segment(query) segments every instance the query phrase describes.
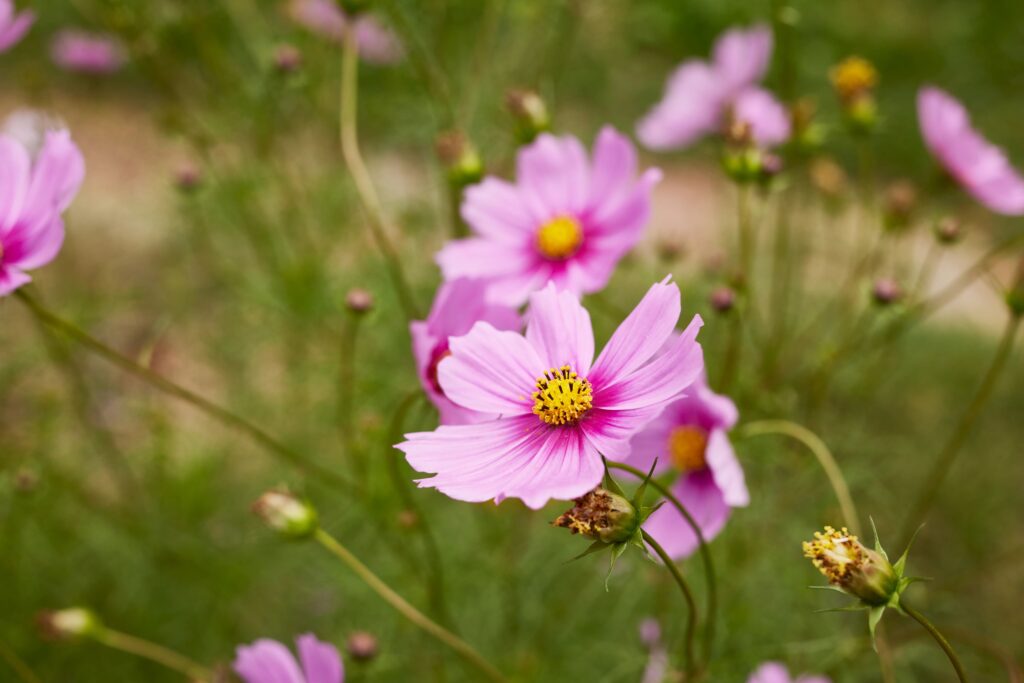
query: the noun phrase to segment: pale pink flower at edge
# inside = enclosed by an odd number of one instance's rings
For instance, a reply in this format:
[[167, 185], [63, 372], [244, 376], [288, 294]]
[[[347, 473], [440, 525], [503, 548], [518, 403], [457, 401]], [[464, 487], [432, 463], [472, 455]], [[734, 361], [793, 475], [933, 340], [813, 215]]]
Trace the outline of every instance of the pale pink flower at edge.
[[747, 683], [831, 683], [831, 679], [821, 676], [801, 675], [795, 679], [791, 678], [789, 671], [783, 664], [776, 662], [768, 662], [763, 664], [748, 677]]
[[426, 394], [438, 409], [441, 424], [466, 424], [492, 419], [496, 416], [469, 410], [455, 404], [445, 396], [438, 379], [438, 364], [450, 354], [449, 338], [465, 335], [479, 321], [490, 323], [496, 330], [521, 330], [522, 322], [517, 310], [508, 306], [488, 303], [485, 298], [486, 292], [480, 281], [462, 278], [442, 285], [439, 289], [429, 315], [425, 321], [414, 321], [410, 325], [413, 349], [420, 381]]
[[573, 293], [558, 290], [553, 282], [532, 296], [526, 335], [497, 330], [487, 322], [476, 323], [467, 335], [450, 339], [451, 355], [439, 363], [439, 382], [449, 400], [468, 409], [502, 416], [479, 424], [438, 427], [435, 431], [410, 434], [398, 446], [414, 469], [436, 475], [419, 481], [421, 487], [433, 487], [455, 499], [474, 502], [520, 497], [529, 508], [541, 508], [548, 500], [577, 498], [598, 485], [603, 475], [602, 455], [616, 460], [629, 454], [628, 439], [661, 411], [665, 404], [680, 395], [703, 371], [703, 354], [695, 338], [703, 322], [696, 315], [684, 332], [670, 341], [681, 312], [679, 288], [667, 280], [653, 286], [612, 336], [596, 361], [590, 316]]
[[33, 160], [28, 150], [18, 141], [8, 135], [0, 135], [0, 296], [7, 295], [32, 280], [27, 272], [48, 264], [58, 254], [64, 239], [63, 213], [76, 195], [84, 176], [84, 160], [66, 130], [47, 132], [41, 147]]
[[35, 21], [35, 14], [29, 9], [16, 14], [13, 0], [0, 0], [0, 52], [5, 52], [19, 42], [24, 37]]
[[[287, 10], [292, 20], [311, 31], [336, 42], [341, 42], [344, 38], [346, 26], [351, 19], [344, 13], [335, 0], [290, 0]], [[402, 45], [392, 31], [369, 15], [365, 14], [354, 18], [354, 30], [359, 53], [366, 61], [378, 64], [390, 64], [399, 61], [403, 55]]]
[[757, 25], [746, 29], [730, 29], [716, 41], [710, 61], [696, 59], [688, 60], [678, 67], [668, 79], [663, 97], [637, 125], [637, 136], [646, 147], [658, 150], [683, 148], [703, 137], [723, 131], [732, 119], [749, 124], [754, 140], [762, 147], [771, 148], [789, 139], [791, 128], [790, 120], [787, 110], [771, 93], [757, 85], [766, 74], [773, 47], [773, 36], [767, 25]]
[[125, 58], [123, 48], [115, 38], [106, 35], [90, 33], [73, 29], [66, 29], [57, 33], [51, 44], [51, 56], [55, 64], [65, 70], [93, 74], [109, 74], [117, 71], [123, 66]]
[[344, 679], [344, 668], [336, 647], [318, 640], [313, 634], [306, 634], [296, 638], [299, 662], [284, 645], [274, 640], [260, 639], [249, 645], [239, 646], [233, 664], [234, 669], [245, 683], [342, 683]]
[[1024, 179], [1011, 165], [1003, 151], [989, 142], [973, 128], [968, 113], [961, 103], [944, 91], [933, 87], [925, 87], [919, 91], [917, 100], [919, 123], [926, 146], [948, 173], [974, 198], [994, 212], [1009, 215], [1024, 215]]
[[576, 137], [544, 135], [518, 153], [515, 183], [489, 176], [466, 191], [461, 213], [475, 236], [450, 242], [436, 256], [446, 280], [472, 276], [486, 280], [489, 298], [511, 305], [523, 304], [531, 293], [553, 281], [557, 288], [580, 294], [596, 292], [606, 285], [620, 259], [637, 244], [650, 217], [652, 188], [662, 178], [659, 169], [649, 169], [638, 176], [636, 152], [630, 140], [608, 126], [598, 134], [591, 160]]
[[[738, 413], [734, 403], [727, 397], [714, 393], [702, 375], [686, 392], [684, 396], [668, 405], [661, 414], [630, 440], [629, 464], [646, 471], [657, 461], [656, 473], [675, 470], [679, 475], [671, 490], [695, 520], [706, 540], [711, 540], [721, 531], [733, 507], [745, 506], [750, 502], [742, 468], [726, 433], [737, 423]], [[666, 502], [643, 525], [674, 559], [691, 555], [700, 543], [692, 528], [676, 507]]]

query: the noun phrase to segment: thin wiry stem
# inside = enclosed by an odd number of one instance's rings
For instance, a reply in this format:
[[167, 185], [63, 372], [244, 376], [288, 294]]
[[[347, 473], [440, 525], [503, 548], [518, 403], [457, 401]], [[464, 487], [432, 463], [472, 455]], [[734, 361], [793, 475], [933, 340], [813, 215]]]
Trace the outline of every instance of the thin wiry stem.
[[646, 531], [641, 529], [643, 540], [654, 550], [671, 574], [679, 587], [688, 606], [688, 612], [684, 648], [684, 667], [688, 680], [693, 676], [695, 669], [694, 644], [694, 635], [696, 627], [697, 617], [696, 603], [691, 589], [675, 563], [658, 542]]
[[967, 683], [968, 679], [967, 675], [956, 653], [948, 641], [943, 635], [925, 616], [909, 605], [901, 599], [900, 604], [901, 609], [909, 616], [916, 621], [927, 631], [943, 650], [953, 667], [961, 683]]
[[181, 673], [193, 681], [213, 681], [213, 672], [202, 665], [164, 646], [104, 627], [94, 637], [98, 642], [114, 649], [141, 657], [160, 664], [170, 669]]

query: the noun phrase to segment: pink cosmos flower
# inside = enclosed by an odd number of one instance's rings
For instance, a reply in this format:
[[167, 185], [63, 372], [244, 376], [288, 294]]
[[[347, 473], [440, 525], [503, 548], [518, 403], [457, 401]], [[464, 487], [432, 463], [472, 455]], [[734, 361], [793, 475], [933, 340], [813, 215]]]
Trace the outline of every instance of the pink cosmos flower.
[[[658, 459], [657, 472], [675, 469], [680, 475], [673, 487], [673, 492], [694, 518], [707, 541], [720, 532], [728, 518], [732, 507], [746, 506], [750, 501], [743, 472], [727, 434], [737, 421], [738, 415], [735, 405], [729, 398], [713, 393], [702, 375], [687, 391], [685, 396], [668, 405], [662, 413], [630, 441], [631, 452], [628, 462], [645, 471]], [[653, 513], [644, 526], [673, 558], [689, 556], [700, 544], [689, 524], [674, 506], [666, 504]]]
[[831, 683], [830, 679], [820, 676], [801, 675], [795, 679], [791, 678], [789, 671], [783, 664], [776, 662], [768, 662], [763, 664], [748, 678], [747, 683]]
[[[294, 21], [313, 32], [340, 43], [344, 38], [346, 24], [350, 20], [334, 0], [292, 0], [288, 7], [289, 14]], [[355, 34], [359, 53], [366, 61], [379, 64], [390, 64], [399, 61], [403, 54], [402, 46], [395, 35], [371, 16], [364, 14], [355, 19]]]
[[679, 288], [667, 279], [653, 287], [615, 332], [595, 362], [595, 346], [589, 315], [572, 292], [559, 291], [553, 283], [532, 295], [525, 336], [509, 331], [499, 331], [487, 322], [477, 322], [466, 336], [450, 338], [451, 356], [439, 363], [439, 383], [448, 399], [465, 408], [501, 416], [478, 424], [442, 426], [432, 432], [409, 434], [399, 446], [414, 469], [437, 475], [417, 482], [423, 487], [434, 487], [453, 498], [473, 502], [519, 498], [536, 510], [550, 499], [573, 499], [596, 487], [603, 477], [602, 454], [615, 459], [628, 455], [628, 440], [702, 373], [704, 356], [695, 338], [703, 322], [696, 316], [682, 334], [669, 341], [681, 312]]
[[490, 176], [466, 191], [461, 214], [476, 236], [448, 243], [436, 257], [446, 279], [473, 277], [487, 280], [489, 299], [516, 306], [525, 302], [530, 294], [550, 282], [577, 294], [596, 292], [606, 285], [617, 263], [638, 241], [649, 217], [651, 189], [662, 178], [659, 169], [648, 169], [637, 178], [637, 154], [628, 139], [608, 126], [599, 133], [591, 160], [577, 138], [544, 134], [518, 153], [516, 184]]
[[446, 397], [438, 379], [438, 364], [450, 355], [449, 339], [467, 334], [476, 322], [485, 321], [498, 330], [518, 331], [523, 326], [518, 312], [511, 307], [488, 303], [485, 298], [485, 289], [480, 281], [462, 278], [440, 286], [427, 321], [415, 321], [410, 324], [413, 349], [421, 384], [430, 399], [439, 410], [441, 424], [467, 424], [493, 418], [496, 416], [468, 410], [454, 403]]
[[791, 130], [790, 118], [786, 109], [771, 93], [757, 85], [765, 75], [772, 52], [773, 38], [769, 26], [757, 25], [747, 29], [732, 29], [723, 34], [714, 45], [711, 62], [694, 59], [684, 62], [668, 79], [663, 98], [637, 125], [637, 136], [649, 148], [663, 150], [686, 147], [703, 137], [723, 131], [731, 121], [740, 121], [750, 125], [752, 136], [759, 146], [769, 148], [785, 142], [789, 138]]
[[93, 74], [108, 74], [118, 71], [124, 63], [124, 54], [120, 45], [114, 38], [105, 35], [89, 33], [72, 29], [59, 31], [51, 43], [51, 57], [57, 65], [65, 70]]
[[29, 9], [16, 14], [13, 0], [0, 0], [0, 52], [5, 52], [19, 42], [25, 35], [31, 27], [35, 20], [35, 14]]
[[296, 639], [299, 656], [299, 663], [285, 645], [276, 641], [267, 639], [256, 640], [252, 645], [238, 647], [233, 667], [245, 683], [342, 683], [344, 678], [343, 664], [336, 648], [330, 644], [320, 641], [313, 634], [305, 634]]
[[919, 124], [926, 146], [943, 167], [969, 194], [992, 211], [1007, 215], [1024, 215], [1024, 179], [1011, 165], [1002, 150], [990, 143], [972, 127], [969, 116], [962, 104], [944, 91], [933, 87], [925, 87], [919, 91], [917, 100]]
[[26, 272], [43, 266], [53, 260], [61, 248], [64, 237], [63, 213], [75, 196], [84, 176], [84, 164], [81, 153], [65, 130], [47, 132], [34, 159], [24, 145], [8, 135], [0, 134], [0, 296], [7, 295], [32, 280]]

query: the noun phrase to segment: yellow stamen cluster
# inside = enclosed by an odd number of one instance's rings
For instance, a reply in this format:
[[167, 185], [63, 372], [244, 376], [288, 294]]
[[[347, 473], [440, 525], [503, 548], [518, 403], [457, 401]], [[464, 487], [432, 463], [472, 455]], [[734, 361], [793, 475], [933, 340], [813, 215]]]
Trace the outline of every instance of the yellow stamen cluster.
[[683, 473], [702, 470], [707, 466], [706, 459], [706, 449], [708, 441], [707, 433], [701, 428], [694, 426], [682, 426], [674, 428], [669, 436], [668, 451], [673, 465]]
[[870, 92], [878, 85], [878, 73], [872, 64], [864, 58], [857, 56], [852, 56], [845, 59], [830, 70], [830, 78], [835, 89], [841, 100], [845, 102], [851, 102]]
[[537, 247], [545, 257], [555, 260], [564, 260], [576, 253], [583, 241], [583, 233], [581, 224], [576, 218], [569, 216], [558, 216], [541, 226], [537, 234]]
[[842, 585], [851, 572], [860, 568], [868, 559], [864, 548], [855, 535], [851, 535], [845, 527], [838, 531], [827, 525], [822, 532], [815, 532], [813, 541], [803, 543], [804, 556], [809, 558], [824, 576], [833, 584]]
[[536, 381], [537, 391], [532, 394], [534, 401], [533, 413], [546, 423], [552, 425], [563, 425], [577, 422], [592, 406], [592, 387], [588, 380], [580, 377], [566, 365], [557, 370], [552, 368]]

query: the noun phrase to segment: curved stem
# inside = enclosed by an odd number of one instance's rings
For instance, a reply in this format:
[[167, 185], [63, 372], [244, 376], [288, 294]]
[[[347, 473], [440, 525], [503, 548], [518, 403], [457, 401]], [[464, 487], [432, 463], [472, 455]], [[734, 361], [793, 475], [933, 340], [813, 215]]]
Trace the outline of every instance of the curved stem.
[[[717, 606], [717, 582], [710, 549], [702, 530], [688, 510], [669, 488], [653, 479], [648, 479], [648, 485], [658, 491], [684, 518], [698, 540], [700, 553], [707, 584], [707, 609], [703, 656], [706, 667], [711, 658], [716, 624]], [[642, 479], [647, 479], [647, 472], [626, 464], [613, 461], [605, 461], [608, 468], [628, 472]]]
[[366, 464], [362, 455], [356, 453], [353, 415], [355, 383], [356, 351], [359, 327], [363, 317], [360, 312], [350, 312], [342, 330], [339, 346], [336, 425], [340, 433], [340, 439], [345, 452], [345, 456], [355, 468], [357, 473], [357, 485], [361, 491], [366, 487]]
[[349, 567], [375, 592], [398, 612], [412, 623], [453, 650], [478, 669], [489, 679], [501, 683], [506, 683], [507, 679], [471, 646], [456, 635], [435, 622], [421, 612], [392, 589], [337, 540], [321, 528], [314, 534], [317, 541]]
[[817, 460], [824, 471], [837, 498], [845, 525], [855, 534], [859, 534], [859, 518], [847, 483], [834, 457], [823, 440], [810, 430], [798, 424], [784, 420], [765, 420], [745, 424], [736, 431], [741, 438], [772, 434], [788, 436], [799, 441], [808, 448]]
[[687, 582], [672, 559], [661, 546], [646, 530], [641, 529], [642, 538], [656, 553], [670, 572], [679, 587], [688, 606], [688, 612], [684, 650], [684, 665], [688, 681], [694, 672], [695, 662], [693, 649], [694, 634], [696, 626], [697, 609], [693, 594]]
[[153, 661], [173, 670], [177, 671], [194, 681], [213, 681], [213, 672], [202, 665], [166, 647], [123, 633], [103, 627], [94, 637], [97, 641], [109, 647]]
[[949, 642], [935, 626], [922, 614], [901, 600], [900, 605], [901, 609], [909, 616], [919, 623], [933, 638], [943, 650], [953, 667], [961, 683], [967, 683], [968, 678], [958, 657]]
[[313, 475], [345, 491], [351, 490], [351, 485], [344, 477], [309, 460], [282, 443], [248, 420], [169, 380], [136, 362], [95, 338], [74, 324], [59, 317], [46, 309], [22, 289], [14, 293], [40, 321], [66, 335], [85, 348], [112, 364], [168, 395], [189, 404], [225, 425], [245, 434], [269, 452], [286, 461], [308, 474]]
[[416, 306], [398, 254], [388, 235], [381, 204], [371, 177], [362, 158], [358, 142], [357, 119], [358, 69], [358, 51], [354, 22], [345, 22], [343, 41], [342, 78], [340, 92], [340, 117], [339, 122], [342, 152], [346, 164], [353, 178], [357, 192], [367, 216], [374, 240], [385, 258], [389, 274], [403, 310], [409, 320], [418, 319]]
[[908, 543], [915, 529], [921, 524], [928, 513], [937, 494], [964, 444], [970, 435], [976, 422], [982, 413], [1010, 357], [1022, 319], [1021, 316], [1011, 315], [1004, 330], [1000, 343], [989, 367], [977, 391], [967, 409], [961, 417], [956, 429], [936, 460], [904, 524], [902, 533], [903, 545]]

